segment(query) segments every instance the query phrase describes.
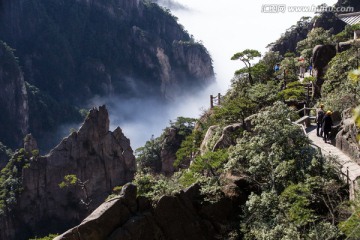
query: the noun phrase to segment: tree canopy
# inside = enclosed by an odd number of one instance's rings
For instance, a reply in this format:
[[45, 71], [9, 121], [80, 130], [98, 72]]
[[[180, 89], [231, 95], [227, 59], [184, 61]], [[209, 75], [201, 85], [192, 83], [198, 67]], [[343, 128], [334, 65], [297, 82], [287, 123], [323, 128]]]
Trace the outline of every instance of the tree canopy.
[[239, 52], [235, 54], [231, 57], [231, 60], [238, 60], [242, 61], [245, 65], [248, 71], [249, 80], [250, 84], [253, 84], [253, 81], [251, 73], [251, 61], [258, 57], [261, 57], [261, 53], [259, 51], [252, 49], [246, 49], [245, 51]]

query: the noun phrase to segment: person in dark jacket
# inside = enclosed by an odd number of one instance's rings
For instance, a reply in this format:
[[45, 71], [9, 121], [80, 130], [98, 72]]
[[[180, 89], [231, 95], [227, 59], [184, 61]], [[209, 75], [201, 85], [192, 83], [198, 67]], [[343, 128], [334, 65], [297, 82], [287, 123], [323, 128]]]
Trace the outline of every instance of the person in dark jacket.
[[[316, 117], [317, 129], [317, 136], [321, 136], [321, 138], [323, 134], [322, 127], [322, 122], [325, 115], [324, 109], [323, 111], [324, 106], [325, 105], [321, 104], [319, 109], [317, 109]], [[320, 132], [319, 134], [319, 130], [321, 130]]]
[[330, 140], [330, 134], [332, 127], [333, 124], [331, 116], [332, 112], [331, 111], [327, 111], [324, 118], [323, 119], [322, 125], [322, 129], [324, 136], [324, 140], [326, 144], [327, 140]]

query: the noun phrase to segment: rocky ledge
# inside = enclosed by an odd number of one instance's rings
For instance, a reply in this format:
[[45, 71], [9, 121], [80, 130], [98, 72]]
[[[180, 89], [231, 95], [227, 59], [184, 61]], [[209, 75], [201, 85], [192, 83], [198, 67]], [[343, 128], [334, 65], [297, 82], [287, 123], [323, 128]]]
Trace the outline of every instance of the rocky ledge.
[[199, 203], [200, 193], [200, 186], [194, 185], [186, 190], [181, 192], [175, 196], [163, 196], [154, 207], [149, 200], [143, 197], [136, 197], [137, 189], [135, 185], [131, 184], [126, 184], [122, 189], [121, 195], [105, 202], [89, 216], [79, 225], [58, 236], [53, 240], [135, 240], [172, 239], [203, 240], [219, 239], [219, 234], [225, 230], [224, 228], [230, 217], [233, 211], [233, 204], [229, 198], [224, 198], [217, 203], [204, 205]]

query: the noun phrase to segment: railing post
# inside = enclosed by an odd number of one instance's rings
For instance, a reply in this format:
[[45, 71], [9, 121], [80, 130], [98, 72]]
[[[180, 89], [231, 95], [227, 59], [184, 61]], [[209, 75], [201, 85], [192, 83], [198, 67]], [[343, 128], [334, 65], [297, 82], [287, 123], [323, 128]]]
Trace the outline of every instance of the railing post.
[[306, 116], [306, 104], [304, 104], [304, 116]]
[[210, 107], [212, 110], [213, 106], [213, 95], [210, 95]]
[[221, 95], [222, 94], [218, 93], [218, 105], [221, 105]]
[[307, 84], [307, 103], [309, 106], [310, 98], [310, 86], [311, 85]]

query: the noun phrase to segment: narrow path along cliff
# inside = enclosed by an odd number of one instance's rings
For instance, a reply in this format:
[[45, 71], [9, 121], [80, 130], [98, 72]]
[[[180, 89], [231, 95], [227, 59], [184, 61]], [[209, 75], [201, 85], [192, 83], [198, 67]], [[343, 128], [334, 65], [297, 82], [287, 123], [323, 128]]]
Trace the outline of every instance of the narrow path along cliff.
[[339, 166], [339, 169], [346, 180], [348, 181], [350, 189], [350, 197], [352, 200], [355, 196], [355, 190], [360, 189], [356, 180], [360, 177], [360, 166], [348, 156], [337, 147], [329, 143], [325, 143], [322, 137], [318, 137], [316, 133], [316, 126], [311, 124], [306, 130], [308, 138], [320, 149], [323, 156], [329, 159], [334, 159], [334, 163]]

